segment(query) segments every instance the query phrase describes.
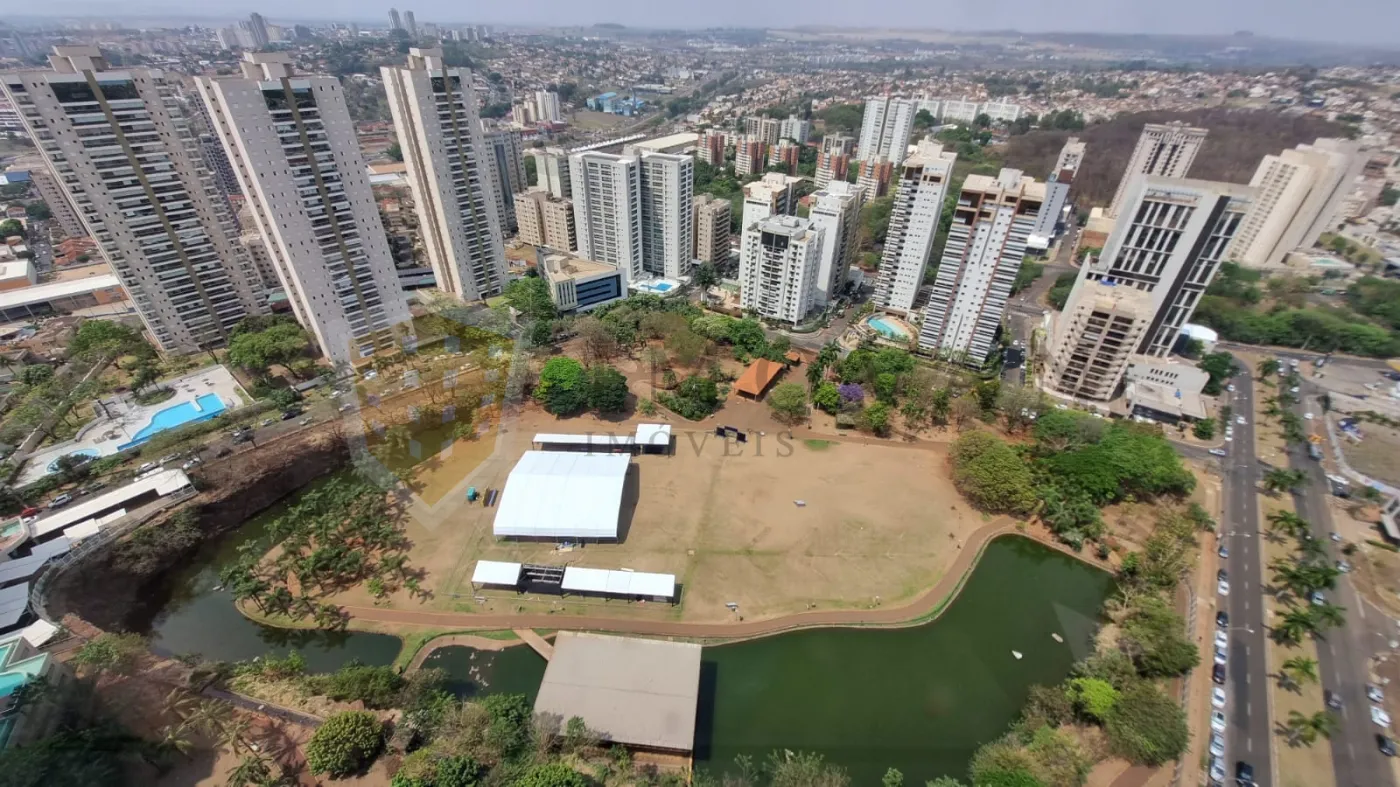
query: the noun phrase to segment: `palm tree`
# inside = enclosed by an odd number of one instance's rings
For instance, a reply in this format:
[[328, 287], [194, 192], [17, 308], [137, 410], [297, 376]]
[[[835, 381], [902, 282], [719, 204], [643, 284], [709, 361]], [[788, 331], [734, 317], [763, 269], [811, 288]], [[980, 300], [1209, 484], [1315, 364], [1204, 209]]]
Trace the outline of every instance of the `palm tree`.
[[1340, 627], [1345, 624], [1345, 608], [1330, 603], [1312, 605], [1312, 618], [1314, 622], [1314, 631], [1319, 632], [1327, 628]]
[[1316, 633], [1317, 624], [1312, 615], [1307, 609], [1292, 608], [1273, 629], [1273, 638], [1281, 644], [1290, 645], [1299, 643], [1304, 636]]
[[1300, 686], [1310, 683], [1315, 683], [1319, 680], [1318, 673], [1318, 661], [1304, 656], [1296, 656], [1285, 661], [1281, 666], [1281, 674], [1285, 675], [1294, 686]]
[[1294, 709], [1290, 713], [1285, 729], [1291, 744], [1298, 745], [1311, 746], [1320, 736], [1329, 739], [1339, 726], [1335, 717], [1329, 711], [1319, 711], [1310, 715], [1304, 714]]
[[1277, 374], [1280, 368], [1280, 362], [1276, 359], [1266, 359], [1258, 363], [1257, 368], [1259, 378], [1263, 379]]
[[1305, 477], [1301, 471], [1289, 469], [1276, 468], [1268, 472], [1262, 480], [1265, 487], [1269, 492], [1274, 493], [1291, 490], [1301, 484]]
[[1277, 511], [1268, 514], [1266, 518], [1270, 525], [1269, 530], [1272, 532], [1277, 531], [1293, 537], [1306, 533], [1311, 529], [1309, 523], [1292, 511]]

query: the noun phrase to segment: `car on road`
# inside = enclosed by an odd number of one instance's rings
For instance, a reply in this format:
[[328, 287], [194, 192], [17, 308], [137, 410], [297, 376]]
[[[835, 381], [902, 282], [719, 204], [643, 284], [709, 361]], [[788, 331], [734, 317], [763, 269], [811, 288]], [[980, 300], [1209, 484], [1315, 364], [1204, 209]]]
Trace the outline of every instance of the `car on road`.
[[1224, 732], [1226, 728], [1226, 718], [1222, 712], [1218, 710], [1212, 712], [1211, 717], [1211, 728], [1218, 732]]
[[159, 465], [154, 462], [146, 462], [138, 467], [136, 472], [138, 476], [146, 472], [157, 468]]
[[1334, 542], [1340, 543], [1343, 540], [1341, 535], [1337, 532], [1333, 531], [1329, 533], [1329, 538]]
[[1225, 707], [1227, 699], [1225, 690], [1221, 687], [1217, 687], [1213, 689], [1212, 698], [1212, 705], [1216, 708], [1221, 708]]
[[1315, 415], [1311, 412], [1306, 412], [1304, 416], [1305, 420], [1313, 420]]
[[1219, 457], [1223, 457], [1227, 456], [1227, 452], [1224, 449], [1214, 448], [1209, 450], [1209, 454]]
[[1290, 393], [1294, 393], [1295, 394], [1299, 393], [1299, 389], [1300, 390], [1298, 386], [1294, 386], [1290, 388]]
[[1229, 555], [1228, 549], [1227, 545], [1222, 543], [1218, 549], [1218, 556], [1223, 559], [1227, 559]]
[[1349, 573], [1353, 567], [1347, 560], [1338, 560], [1335, 565], [1338, 571], [1342, 573]]
[[1216, 664], [1223, 665], [1227, 663], [1228, 657], [1227, 648], [1216, 647], [1214, 651], [1214, 663]]
[[1222, 579], [1218, 581], [1217, 591], [1220, 596], [1229, 596], [1229, 585], [1228, 580]]
[[1326, 706], [1333, 710], [1340, 710], [1342, 706], [1342, 701], [1340, 695], [1330, 689], [1324, 691], [1324, 698]]
[[1395, 741], [1389, 737], [1383, 734], [1377, 734], [1377, 741], [1380, 752], [1387, 757], [1392, 757], [1396, 756], [1397, 750]]
[[68, 504], [73, 500], [73, 495], [66, 493], [57, 496], [51, 500], [48, 507], [51, 509], [55, 509], [60, 508]]
[[1244, 415], [1236, 416], [1236, 424], [1243, 425], [1247, 424], [1247, 421]]
[[263, 427], [269, 426], [276, 422], [276, 419], [272, 418], [266, 418], [261, 421], [259, 425]]
[[1314, 605], [1322, 605], [1326, 603], [1326, 597], [1319, 591], [1314, 591], [1310, 596], [1310, 602]]
[[1367, 684], [1366, 689], [1366, 695], [1370, 701], [1379, 703], [1384, 701], [1384, 696], [1380, 688], [1373, 684]]
[[1227, 433], [1224, 437], [1225, 442], [1232, 442], [1233, 438], [1232, 434]]
[[1227, 389], [1227, 391], [1232, 393], [1236, 391], [1236, 386], [1233, 384], [1228, 384]]
[[1254, 787], [1255, 785], [1253, 768], [1249, 763], [1242, 761], [1238, 761], [1236, 765], [1236, 780], [1239, 787]]
[[1387, 712], [1378, 706], [1373, 705], [1370, 709], [1371, 720], [1377, 725], [1383, 727], [1389, 727], [1391, 720]]
[[1213, 732], [1210, 741], [1209, 750], [1212, 755], [1219, 757], [1223, 757], [1225, 753], [1225, 744], [1224, 737], [1221, 733]]
[[1212, 670], [1212, 679], [1215, 684], [1223, 685], [1226, 681], [1226, 667], [1222, 664], [1214, 664]]
[[1223, 629], [1228, 627], [1229, 616], [1227, 612], [1222, 610], [1217, 612], [1215, 620], [1217, 627]]
[[281, 413], [281, 420], [285, 421], [296, 418], [302, 414], [302, 410], [298, 408], [289, 408]]
[[1228, 634], [1223, 630], [1217, 630], [1215, 633], [1215, 644], [1217, 648], [1227, 649], [1229, 644], [1228, 639]]

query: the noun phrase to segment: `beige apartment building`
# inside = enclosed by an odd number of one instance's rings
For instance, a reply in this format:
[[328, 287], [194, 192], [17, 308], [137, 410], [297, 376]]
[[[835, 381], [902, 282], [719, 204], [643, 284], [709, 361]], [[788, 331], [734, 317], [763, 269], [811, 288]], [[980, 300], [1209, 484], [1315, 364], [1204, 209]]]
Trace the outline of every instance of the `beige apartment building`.
[[543, 246], [563, 251], [574, 251], [577, 247], [576, 232], [571, 201], [554, 198], [549, 192], [537, 190], [514, 195], [514, 206], [519, 225], [519, 238], [522, 242], [536, 246]]
[[694, 230], [695, 242], [693, 252], [694, 259], [715, 264], [724, 263], [729, 259], [730, 251], [731, 203], [727, 200], [717, 198], [711, 195], [703, 194], [694, 197]]
[[1046, 381], [1050, 388], [1066, 397], [1103, 401], [1111, 399], [1153, 317], [1151, 294], [1138, 289], [1101, 282], [1085, 282], [1076, 287], [1058, 320], [1048, 359]]
[[1185, 178], [1208, 133], [1207, 129], [1187, 126], [1179, 121], [1166, 124], [1145, 124], [1137, 144], [1118, 186], [1113, 200], [1107, 212], [1108, 218], [1116, 218], [1125, 205], [1129, 190], [1137, 178], [1144, 176], [1156, 176], [1168, 178]]
[[1296, 249], [1311, 247], [1333, 222], [1341, 203], [1364, 165], [1359, 143], [1348, 140], [1323, 138], [1310, 145], [1299, 145], [1294, 149], [1264, 157], [1250, 182], [1257, 191], [1255, 200], [1236, 237], [1232, 254], [1243, 265], [1254, 268], [1280, 267], [1288, 253]]

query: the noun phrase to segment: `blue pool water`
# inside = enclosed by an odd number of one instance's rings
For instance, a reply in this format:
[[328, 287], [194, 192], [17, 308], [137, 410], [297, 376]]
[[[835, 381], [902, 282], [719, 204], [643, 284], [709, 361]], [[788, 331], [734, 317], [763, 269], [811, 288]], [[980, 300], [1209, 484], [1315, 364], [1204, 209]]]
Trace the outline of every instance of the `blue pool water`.
[[660, 292], [664, 292], [669, 291], [673, 286], [669, 283], [662, 282], [654, 285], [650, 288]]
[[193, 402], [186, 402], [158, 411], [147, 425], [135, 434], [130, 442], [119, 446], [118, 451], [143, 443], [159, 432], [187, 424], [214, 418], [226, 409], [221, 397], [216, 394], [206, 394], [199, 397]]
[[[72, 452], [65, 456], [86, 456], [95, 458], [100, 457], [100, 450], [93, 448], [85, 448]], [[55, 472], [59, 470], [58, 461], [63, 457], [59, 457], [49, 463], [46, 469], [50, 472]]]
[[873, 317], [868, 320], [868, 324], [883, 336], [893, 339], [908, 339], [908, 335], [906, 331], [900, 327], [890, 323], [879, 317]]
[[8, 697], [20, 686], [24, 685], [29, 678], [26, 674], [19, 672], [0, 673], [0, 697]]

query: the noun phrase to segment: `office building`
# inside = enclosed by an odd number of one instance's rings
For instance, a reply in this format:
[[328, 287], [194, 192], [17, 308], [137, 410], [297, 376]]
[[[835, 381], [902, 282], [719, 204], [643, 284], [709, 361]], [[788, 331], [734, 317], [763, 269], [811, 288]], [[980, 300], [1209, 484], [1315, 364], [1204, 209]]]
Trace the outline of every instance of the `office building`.
[[1149, 176], [1138, 178], [1126, 194], [1121, 214], [1098, 259], [1082, 266], [1076, 288], [1087, 282], [1107, 281], [1145, 291], [1152, 296], [1151, 321], [1135, 352], [1156, 357], [1166, 357], [1221, 264], [1252, 202], [1255, 190], [1243, 185]]
[[[130, 296], [153, 342], [163, 353], [184, 354], [223, 345], [231, 329], [247, 315], [263, 313], [262, 292], [246, 252], [237, 242], [235, 218], [197, 154], [197, 141], [175, 95], [174, 83], [164, 71], [140, 68], [110, 69], [96, 47], [58, 46], [50, 57], [51, 70], [17, 71], [3, 75], [4, 93], [21, 114], [28, 133], [85, 230], [92, 237]], [[101, 85], [101, 101], [94, 93], [92, 85]]]
[[726, 146], [724, 132], [717, 130], [711, 129], [703, 132], [697, 146], [696, 155], [699, 160], [716, 167], [724, 167], [726, 162], [725, 154]]
[[757, 138], [745, 136], [736, 143], [735, 170], [736, 174], [742, 177], [752, 176], [760, 173], [764, 170], [766, 165], [765, 157], [766, 145]]
[[1017, 170], [1003, 168], [998, 176], [970, 175], [964, 180], [920, 332], [920, 348], [974, 367], [982, 367], [993, 350], [1011, 289], [1022, 262], [1028, 238], [1044, 202], [1045, 186]]
[[861, 161], [857, 183], [862, 187], [865, 201], [869, 201], [885, 196], [889, 193], [891, 182], [895, 169], [895, 163], [884, 159]]
[[811, 136], [812, 122], [795, 116], [791, 116], [780, 122], [779, 139], [790, 139], [801, 145], [805, 144]]
[[825, 307], [843, 293], [850, 268], [856, 257], [860, 235], [859, 214], [863, 202], [859, 186], [837, 180], [813, 194], [809, 218], [813, 227], [822, 231], [823, 241], [816, 284], [815, 303], [816, 307]]
[[570, 157], [562, 148], [546, 147], [543, 152], [537, 155], [537, 185], [547, 189], [555, 198], [570, 199], [572, 195], [572, 188], [569, 168], [570, 164]]
[[267, 47], [270, 41], [268, 27], [263, 17], [257, 13], [251, 13], [248, 24], [252, 39], [253, 46], [257, 48]]
[[846, 181], [851, 160], [849, 154], [818, 152], [817, 157], [817, 164], [814, 179], [817, 190], [826, 188], [833, 181]]
[[[862, 162], [883, 159], [896, 166], [901, 163], [906, 154], [918, 102], [912, 99], [893, 98], [885, 96], [866, 98], [857, 156]], [[871, 193], [870, 199], [878, 195]]]
[[1076, 287], [1057, 321], [1046, 368], [1046, 382], [1052, 390], [1071, 398], [1107, 401], [1113, 398], [1130, 360], [1146, 332], [1152, 316], [1152, 300], [1150, 294], [1144, 291], [1099, 280]]
[[743, 309], [754, 311], [766, 319], [795, 324], [799, 323], [814, 309], [823, 238], [822, 231], [813, 227], [809, 220], [793, 216], [771, 216], [762, 219], [744, 229], [739, 275], [741, 289], [740, 302]]
[[621, 155], [588, 152], [571, 155], [570, 164], [575, 222], [580, 256], [627, 269], [629, 282], [655, 277], [678, 278], [689, 273], [693, 240], [693, 160], [689, 155], [627, 151]]
[[564, 313], [584, 312], [626, 297], [628, 290], [627, 269], [586, 259], [575, 255], [552, 250], [537, 250], [537, 268], [548, 283], [551, 298], [557, 309]]
[[1261, 268], [1280, 266], [1290, 251], [1312, 247], [1322, 232], [1330, 229], [1339, 206], [1365, 163], [1358, 143], [1340, 139], [1319, 139], [1312, 145], [1298, 145], [1295, 149], [1264, 157], [1249, 184], [1258, 191], [1250, 212], [1237, 234], [1231, 256], [1246, 267]]
[[753, 224], [761, 219], [776, 215], [792, 215], [795, 211], [796, 204], [792, 188], [802, 179], [777, 173], [766, 173], [761, 180], [744, 185], [744, 200], [740, 228], [741, 232], [745, 231]]
[[695, 260], [712, 263], [718, 265], [728, 261], [730, 254], [731, 202], [726, 199], [721, 199], [705, 193], [694, 197], [694, 234], [695, 242], [692, 255]]
[[513, 129], [498, 129], [485, 132], [483, 136], [485, 158], [488, 165], [488, 171], [494, 186], [493, 192], [503, 232], [514, 232], [516, 228], [516, 218], [514, 214], [514, 195], [523, 192], [527, 186], [524, 168], [520, 131]]
[[81, 237], [87, 233], [71, 200], [62, 188], [41, 155], [31, 154], [15, 160], [10, 169], [18, 169], [27, 171], [41, 198], [48, 207], [52, 216], [51, 223], [55, 225], [68, 237]]
[[937, 231], [949, 183], [957, 157], [955, 152], [943, 150], [939, 143], [926, 139], [921, 141], [915, 154], [902, 164], [895, 190], [881, 263], [872, 301], [877, 307], [909, 316], [923, 281]]
[[[288, 53], [246, 53], [241, 76], [198, 78], [197, 83], [247, 199], [297, 319], [313, 335], [322, 352], [334, 361], [352, 362], [374, 352], [395, 348], [393, 328], [411, 325], [407, 305], [372, 192], [339, 80], [331, 76], [294, 74]], [[456, 274], [444, 266], [444, 275]]]
[[576, 250], [576, 233], [571, 202], [553, 197], [547, 192], [535, 190], [514, 195], [515, 212], [519, 223], [519, 238], [523, 243], [566, 251]]
[[1138, 141], [1106, 215], [1116, 219], [1134, 180], [1141, 176], [1157, 176], [1169, 178], [1185, 178], [1208, 133], [1207, 129], [1187, 126], [1179, 121], [1166, 124], [1146, 124]]
[[821, 152], [838, 155], [852, 155], [856, 149], [856, 139], [851, 136], [839, 133], [824, 135], [821, 144]]
[[[472, 75], [469, 69], [445, 68], [441, 49], [411, 49], [405, 66], [380, 68], [415, 204], [421, 234], [438, 288], [463, 300], [479, 300], [499, 294], [506, 284], [503, 235], [514, 216], [514, 192], [522, 190], [523, 168], [515, 162], [519, 155], [519, 140], [505, 131], [482, 135]], [[496, 160], [503, 155], [504, 165]]]

